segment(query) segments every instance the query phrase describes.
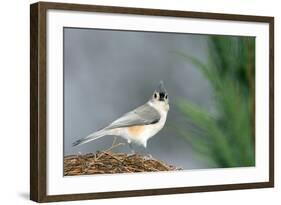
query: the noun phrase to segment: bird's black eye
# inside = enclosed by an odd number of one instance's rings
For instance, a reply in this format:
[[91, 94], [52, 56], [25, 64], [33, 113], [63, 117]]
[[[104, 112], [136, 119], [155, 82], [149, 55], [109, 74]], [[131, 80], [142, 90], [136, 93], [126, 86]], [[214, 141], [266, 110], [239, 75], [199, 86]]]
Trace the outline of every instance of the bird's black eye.
[[154, 98], [156, 99], [157, 98], [157, 94], [155, 92], [154, 94]]
[[165, 95], [165, 99], [169, 98], [168, 97], [168, 95]]

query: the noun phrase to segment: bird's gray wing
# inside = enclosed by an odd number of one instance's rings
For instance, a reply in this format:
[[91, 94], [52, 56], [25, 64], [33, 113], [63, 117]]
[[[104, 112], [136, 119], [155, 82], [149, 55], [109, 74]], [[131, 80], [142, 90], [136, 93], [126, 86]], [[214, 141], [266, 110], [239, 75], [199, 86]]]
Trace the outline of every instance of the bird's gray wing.
[[117, 128], [134, 126], [141, 125], [145, 125], [157, 123], [160, 119], [160, 113], [154, 108], [147, 103], [143, 105], [130, 112], [127, 113], [115, 121], [113, 122], [107, 127], [104, 129], [112, 129]]

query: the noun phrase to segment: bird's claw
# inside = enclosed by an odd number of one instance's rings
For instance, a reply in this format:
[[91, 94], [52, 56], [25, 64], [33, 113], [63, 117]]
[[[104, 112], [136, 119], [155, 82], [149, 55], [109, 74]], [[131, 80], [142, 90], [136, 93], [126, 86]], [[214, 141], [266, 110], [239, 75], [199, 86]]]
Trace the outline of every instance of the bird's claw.
[[146, 160], [150, 160], [153, 159], [152, 155], [150, 154], [146, 154], [143, 158]]

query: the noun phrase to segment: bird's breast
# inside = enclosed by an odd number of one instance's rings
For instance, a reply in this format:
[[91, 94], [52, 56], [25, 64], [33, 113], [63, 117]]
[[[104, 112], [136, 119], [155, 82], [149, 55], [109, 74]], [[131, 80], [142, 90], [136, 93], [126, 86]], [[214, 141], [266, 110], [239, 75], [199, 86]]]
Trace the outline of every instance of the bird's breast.
[[127, 131], [129, 135], [135, 138], [139, 137], [140, 136], [144, 133], [145, 129], [145, 125], [141, 125], [139, 126], [132, 126], [127, 128]]

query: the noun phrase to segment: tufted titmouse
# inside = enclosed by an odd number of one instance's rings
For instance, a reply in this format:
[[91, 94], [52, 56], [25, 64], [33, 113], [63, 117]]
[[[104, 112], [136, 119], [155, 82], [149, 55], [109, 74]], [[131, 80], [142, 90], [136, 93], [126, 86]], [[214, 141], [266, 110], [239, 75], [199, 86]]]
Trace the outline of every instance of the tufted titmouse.
[[123, 138], [128, 142], [131, 148], [131, 143], [135, 143], [142, 146], [146, 149], [148, 139], [149, 139], [160, 131], [163, 127], [166, 121], [167, 114], [169, 109], [169, 103], [168, 94], [164, 86], [162, 80], [159, 85], [148, 102], [141, 106], [125, 114], [116, 120], [106, 127], [98, 131], [91, 134], [84, 138], [78, 140], [73, 143], [73, 146], [81, 145], [100, 138], [104, 136], [109, 135], [119, 136]]

